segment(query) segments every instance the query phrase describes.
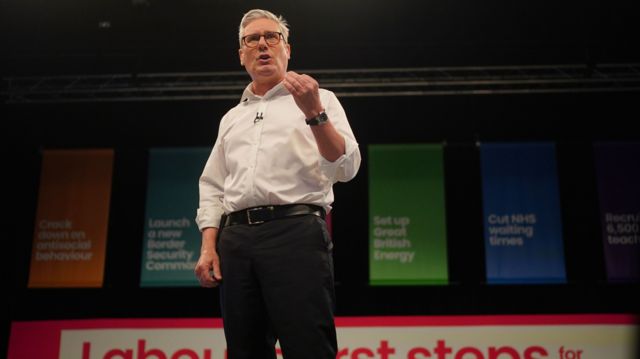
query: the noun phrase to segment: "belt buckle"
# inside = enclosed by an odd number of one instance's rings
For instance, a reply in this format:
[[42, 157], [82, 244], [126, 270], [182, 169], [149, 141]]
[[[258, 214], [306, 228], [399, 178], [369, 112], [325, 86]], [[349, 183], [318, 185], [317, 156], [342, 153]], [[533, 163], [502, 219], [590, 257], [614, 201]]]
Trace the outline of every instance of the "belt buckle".
[[262, 219], [258, 219], [254, 220], [251, 215], [252, 212], [255, 212], [267, 209], [269, 210], [273, 210], [274, 206], [265, 206], [263, 207], [257, 207], [251, 208], [246, 210], [248, 223], [250, 225], [260, 224], [265, 222], [264, 218]]

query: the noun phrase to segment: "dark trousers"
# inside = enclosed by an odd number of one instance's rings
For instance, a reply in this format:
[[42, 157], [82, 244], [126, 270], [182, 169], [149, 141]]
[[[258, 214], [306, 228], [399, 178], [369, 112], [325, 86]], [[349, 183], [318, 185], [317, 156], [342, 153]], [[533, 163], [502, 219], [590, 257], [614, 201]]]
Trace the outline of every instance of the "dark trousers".
[[274, 344], [278, 339], [284, 359], [336, 359], [337, 344], [333, 313], [334, 299], [333, 264], [331, 255], [332, 243], [323, 219], [312, 214], [278, 219], [256, 225], [236, 225], [223, 228], [218, 239], [218, 252], [220, 256], [223, 280], [220, 289], [223, 321], [229, 359], [251, 359], [276, 358]]

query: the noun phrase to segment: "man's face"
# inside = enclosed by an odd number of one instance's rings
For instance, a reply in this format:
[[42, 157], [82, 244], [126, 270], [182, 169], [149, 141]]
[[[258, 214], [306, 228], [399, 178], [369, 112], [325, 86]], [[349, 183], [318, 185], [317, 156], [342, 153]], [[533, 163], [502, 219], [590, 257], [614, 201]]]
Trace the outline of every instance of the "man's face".
[[[257, 46], [253, 48], [248, 47], [243, 43], [239, 51], [240, 60], [255, 83], [267, 83], [271, 82], [276, 83], [282, 81], [286, 73], [288, 61], [290, 54], [290, 46], [281, 38], [278, 44], [272, 46], [268, 45], [264, 37], [261, 36]], [[244, 29], [244, 36], [256, 34], [262, 35], [269, 32], [280, 32], [278, 25], [275, 21], [268, 19], [257, 19], [248, 24]]]

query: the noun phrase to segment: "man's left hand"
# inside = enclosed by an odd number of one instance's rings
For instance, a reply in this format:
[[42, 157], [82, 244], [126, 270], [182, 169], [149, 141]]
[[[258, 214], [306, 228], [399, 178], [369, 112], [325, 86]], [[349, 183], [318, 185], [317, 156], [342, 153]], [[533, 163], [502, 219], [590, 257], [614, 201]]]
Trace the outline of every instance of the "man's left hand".
[[292, 95], [297, 105], [304, 114], [306, 119], [315, 117], [324, 110], [321, 103], [319, 93], [319, 85], [317, 81], [311, 77], [305, 74], [298, 74], [292, 71], [288, 71], [283, 81], [284, 86]]

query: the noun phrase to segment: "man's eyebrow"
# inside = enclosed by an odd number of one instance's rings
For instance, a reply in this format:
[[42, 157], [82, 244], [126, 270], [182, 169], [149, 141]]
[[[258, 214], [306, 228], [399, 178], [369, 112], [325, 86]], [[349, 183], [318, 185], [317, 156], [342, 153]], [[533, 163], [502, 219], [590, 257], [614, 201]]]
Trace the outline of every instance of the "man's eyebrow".
[[279, 33], [279, 31], [275, 30], [276, 31], [268, 30], [261, 33], [259, 32], [249, 33], [251, 34], [247, 34], [244, 36], [256, 35], [260, 35], [268, 33]]

